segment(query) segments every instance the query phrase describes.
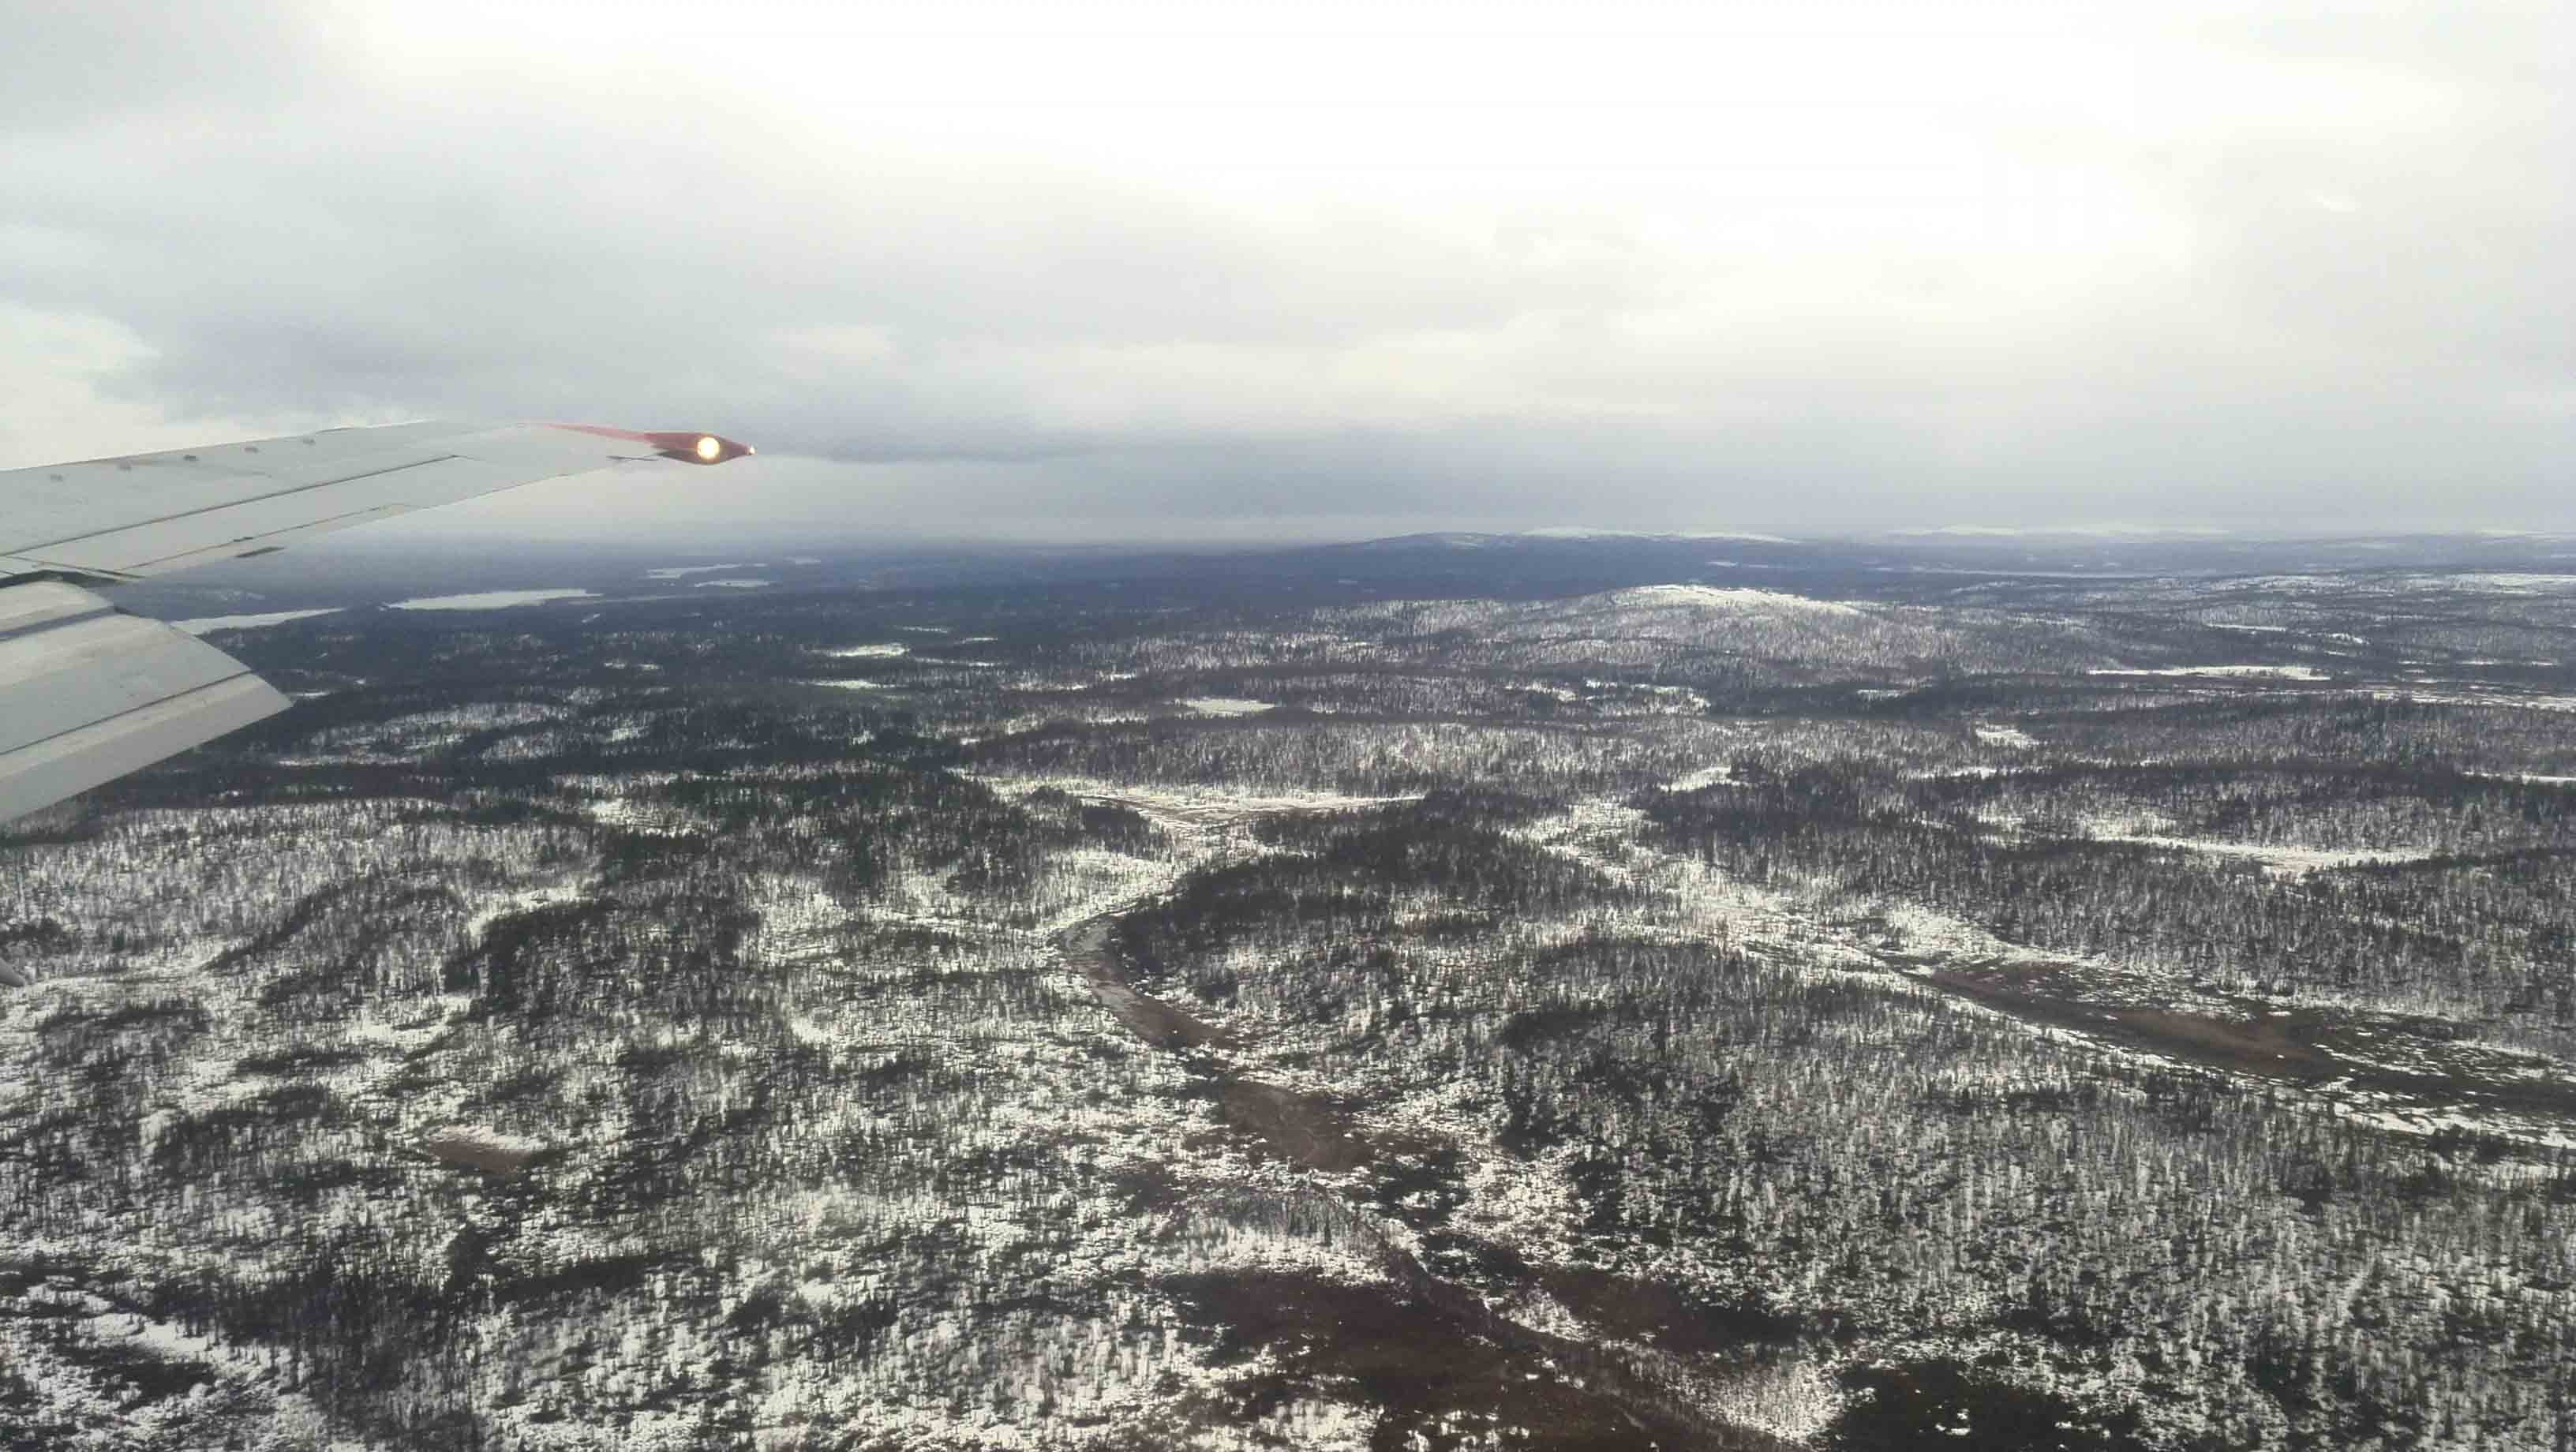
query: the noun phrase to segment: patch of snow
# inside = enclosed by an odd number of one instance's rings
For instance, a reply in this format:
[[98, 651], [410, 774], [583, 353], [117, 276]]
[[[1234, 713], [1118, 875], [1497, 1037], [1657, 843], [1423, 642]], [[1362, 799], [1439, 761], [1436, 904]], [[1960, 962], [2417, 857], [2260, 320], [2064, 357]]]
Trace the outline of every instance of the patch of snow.
[[2506, 707], [2576, 713], [2576, 696], [2515, 695], [2498, 692], [2440, 692], [2401, 687], [2393, 689], [2374, 689], [2359, 693], [2374, 699], [2407, 701], [2416, 704]]
[[2033, 748], [2042, 743], [2016, 727], [1979, 724], [1972, 728], [1980, 744], [2020, 749]]
[[1776, 591], [1683, 584], [1661, 584], [1615, 592], [1616, 597], [1635, 604], [1685, 605], [1737, 613], [1805, 613], [1842, 616], [1859, 616], [1867, 613], [1853, 605]]
[[594, 821], [606, 826], [631, 826], [642, 816], [630, 800], [622, 797], [614, 797], [586, 803], [585, 808]]
[[1819, 1437], [1843, 1410], [1844, 1399], [1825, 1369], [1814, 1361], [1758, 1362], [1738, 1379], [1725, 1383], [1711, 1401], [1723, 1422], [1766, 1433], [1793, 1443], [1807, 1443]]
[[2229, 536], [2230, 530], [2206, 527], [2115, 525], [2096, 526], [2014, 527], [1963, 525], [1895, 530], [1890, 534], [1901, 537], [2017, 538], [2042, 537], [2116, 538], [2137, 537], [2215, 538]]
[[2141, 806], [2115, 812], [2097, 812], [2079, 815], [2075, 824], [2083, 835], [2100, 839], [2149, 838], [2167, 835], [2177, 822], [2168, 814]]
[[1152, 788], [1097, 778], [1073, 776], [1023, 777], [961, 773], [964, 777], [1012, 798], [1049, 788], [1089, 801], [1130, 807], [1173, 827], [1211, 827], [1232, 825], [1250, 817], [1279, 812], [1320, 812], [1354, 810], [1421, 800], [1421, 793], [1363, 796], [1320, 791], [1254, 794], [1209, 788]]
[[1276, 709], [1275, 704], [1242, 698], [1204, 697], [1183, 699], [1178, 703], [1200, 714], [1223, 717], [1237, 717], [1255, 715]]
[[724, 564], [651, 568], [644, 572], [647, 578], [658, 580], [678, 580], [694, 574], [708, 574], [731, 570], [760, 567], [759, 562], [729, 562]]
[[2324, 681], [2330, 679], [2325, 673], [2310, 667], [2245, 664], [2152, 668], [2089, 668], [2085, 673], [2092, 676], [2131, 677], [2265, 678], [2304, 681]]
[[869, 658], [906, 656], [909, 652], [909, 647], [900, 643], [883, 642], [826, 650], [822, 654], [838, 658]]
[[488, 1170], [510, 1170], [550, 1148], [547, 1141], [504, 1133], [486, 1126], [456, 1124], [436, 1129], [423, 1137], [422, 1146], [443, 1159], [469, 1164]]
[[2547, 1122], [2498, 1111], [2472, 1115], [2403, 1102], [2384, 1092], [2347, 1089], [2343, 1080], [2322, 1087], [2318, 1097], [2347, 1118], [2393, 1133], [2428, 1137], [2449, 1130], [2511, 1138], [2555, 1152], [2576, 1149], [2576, 1135], [2561, 1122]]
[[339, 612], [340, 606], [253, 614], [244, 614], [194, 618], [170, 622], [176, 628], [192, 635], [202, 635], [219, 630], [255, 629]]
[[2419, 860], [2433, 855], [2433, 848], [2415, 848], [2347, 851], [2225, 842], [2144, 834], [2124, 835], [2104, 835], [2098, 840], [2128, 843], [2251, 859], [2278, 870], [2297, 873], [2348, 866], [2396, 863]]
[[554, 886], [539, 886], [501, 896], [487, 904], [469, 918], [463, 930], [464, 937], [470, 942], [479, 941], [487, 926], [502, 918], [561, 901], [568, 902], [575, 900], [575, 895]]
[[407, 610], [484, 610], [545, 603], [560, 599], [598, 598], [594, 591], [573, 588], [484, 592], [419, 598], [395, 602], [387, 608]]
[[1376, 1434], [1383, 1415], [1378, 1408], [1298, 1394], [1272, 1405], [1258, 1420], [1245, 1426], [1246, 1447], [1293, 1447], [1312, 1452], [1366, 1452], [1377, 1445]]
[[2496, 590], [2517, 593], [2576, 590], [2576, 575], [2560, 573], [2479, 572], [2426, 577], [2428, 585], [2481, 586]]
[[693, 588], [755, 589], [768, 587], [774, 584], [773, 580], [754, 578], [721, 578], [694, 582]]
[[1736, 531], [1692, 530], [1661, 532], [1621, 530], [1572, 526], [1560, 526], [1523, 531], [1521, 537], [1541, 539], [1610, 539], [1732, 541], [1771, 543], [1795, 543], [1784, 537], [1770, 534]]

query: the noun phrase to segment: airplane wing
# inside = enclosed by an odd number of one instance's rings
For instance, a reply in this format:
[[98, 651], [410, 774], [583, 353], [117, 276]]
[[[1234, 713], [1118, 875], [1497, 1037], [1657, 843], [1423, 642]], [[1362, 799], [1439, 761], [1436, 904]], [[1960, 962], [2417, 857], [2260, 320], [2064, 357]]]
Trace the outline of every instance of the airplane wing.
[[634, 431], [570, 424], [487, 425], [428, 422], [314, 433], [0, 472], [0, 822], [26, 814], [282, 710], [289, 702], [233, 658], [169, 626], [122, 613], [85, 587], [147, 578], [216, 560], [268, 553], [292, 540], [546, 479], [667, 460], [709, 466], [753, 453], [750, 447], [711, 433]]

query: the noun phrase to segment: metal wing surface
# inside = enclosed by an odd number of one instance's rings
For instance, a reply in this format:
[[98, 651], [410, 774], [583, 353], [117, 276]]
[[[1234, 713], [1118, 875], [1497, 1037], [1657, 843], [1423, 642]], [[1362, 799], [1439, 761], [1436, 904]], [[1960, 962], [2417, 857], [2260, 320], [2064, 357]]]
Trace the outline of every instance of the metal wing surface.
[[421, 423], [311, 433], [0, 472], [0, 822], [34, 811], [285, 708], [289, 702], [237, 661], [171, 627], [122, 613], [84, 588], [164, 574], [214, 560], [265, 553], [296, 539], [534, 482], [658, 459], [710, 466], [749, 454], [749, 447], [710, 433], [629, 431], [588, 425]]

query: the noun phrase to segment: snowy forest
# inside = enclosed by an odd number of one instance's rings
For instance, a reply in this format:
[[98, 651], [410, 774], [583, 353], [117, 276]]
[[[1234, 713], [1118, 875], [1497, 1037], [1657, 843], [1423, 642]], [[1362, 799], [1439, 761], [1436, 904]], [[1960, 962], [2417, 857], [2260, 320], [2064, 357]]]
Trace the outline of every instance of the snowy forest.
[[675, 565], [453, 609], [291, 598], [249, 569], [200, 596], [147, 596], [298, 698], [269, 721], [0, 833], [0, 1052], [0, 1448], [337, 1449], [1615, 1448], [2576, 1448], [2576, 574], [2439, 541], [2252, 557], [2173, 546], [2128, 562], [1741, 542], [1433, 536], [1222, 561], [946, 564], [934, 583], [833, 566]]

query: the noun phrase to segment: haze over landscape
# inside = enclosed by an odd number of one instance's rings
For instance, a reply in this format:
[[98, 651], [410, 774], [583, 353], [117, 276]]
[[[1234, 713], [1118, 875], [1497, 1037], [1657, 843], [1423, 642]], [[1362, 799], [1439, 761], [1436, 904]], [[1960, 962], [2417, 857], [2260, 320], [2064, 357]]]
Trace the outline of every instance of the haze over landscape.
[[2576, 282], [2576, 11], [2562, 5], [800, 6], [754, 3], [63, 5], [12, 18], [0, 105], [0, 1452], [2572, 1452], [2576, 1413]]
[[0, 467], [331, 424], [445, 416], [563, 417], [724, 430], [762, 445], [712, 503], [689, 478], [629, 497], [581, 486], [478, 504], [400, 529], [667, 537], [746, 523], [881, 537], [1273, 539], [1554, 526], [1826, 532], [2120, 523], [2253, 530], [2576, 528], [2565, 464], [2576, 415], [2568, 9], [2544, 3], [2328, 7], [2142, 4], [1524, 7], [297, 5], [40, 7], [19, 21], [0, 126]]

